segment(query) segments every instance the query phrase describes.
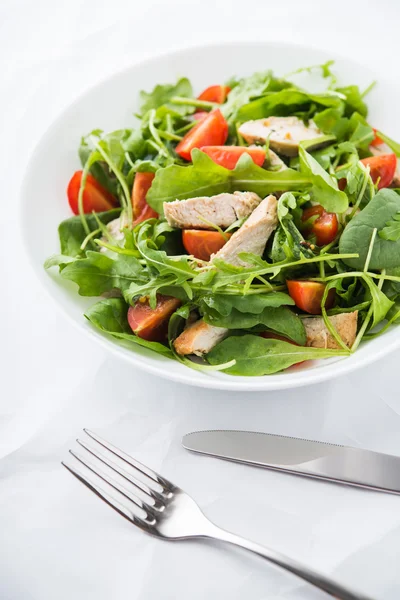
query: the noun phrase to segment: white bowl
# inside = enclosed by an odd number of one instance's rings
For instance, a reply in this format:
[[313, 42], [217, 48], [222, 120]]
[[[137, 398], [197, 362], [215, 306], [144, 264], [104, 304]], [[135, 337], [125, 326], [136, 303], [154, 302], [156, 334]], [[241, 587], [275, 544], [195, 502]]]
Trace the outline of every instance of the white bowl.
[[82, 94], [50, 127], [33, 153], [22, 188], [21, 209], [22, 227], [28, 253], [38, 277], [65, 315], [83, 332], [96, 340], [112, 353], [145, 370], [163, 377], [188, 384], [217, 389], [250, 391], [284, 389], [318, 382], [347, 373], [370, 363], [400, 346], [400, 333], [395, 327], [377, 339], [362, 344], [356, 353], [349, 358], [316, 362], [275, 375], [262, 377], [236, 377], [220, 373], [204, 373], [193, 370], [144, 348], [127, 348], [117, 341], [95, 330], [83, 316], [85, 309], [97, 300], [78, 296], [75, 285], [58, 277], [55, 272], [44, 272], [43, 263], [46, 258], [59, 250], [57, 227], [60, 221], [70, 216], [65, 190], [72, 173], [79, 168], [77, 149], [81, 136], [98, 127], [106, 131], [132, 126], [132, 114], [137, 107], [139, 89], [150, 90], [157, 83], [174, 82], [179, 76], [188, 75], [198, 93], [208, 85], [223, 82], [232, 75], [243, 76], [258, 70], [271, 69], [282, 76], [300, 67], [321, 63], [336, 57], [336, 69], [342, 84], [358, 83], [363, 88], [377, 78], [379, 84], [367, 98], [370, 109], [370, 122], [394, 137], [400, 138], [399, 127], [390, 116], [398, 114], [398, 92], [388, 82], [380, 82], [378, 76], [355, 62], [326, 54], [318, 50], [290, 44], [248, 42], [190, 48], [153, 58], [114, 75]]

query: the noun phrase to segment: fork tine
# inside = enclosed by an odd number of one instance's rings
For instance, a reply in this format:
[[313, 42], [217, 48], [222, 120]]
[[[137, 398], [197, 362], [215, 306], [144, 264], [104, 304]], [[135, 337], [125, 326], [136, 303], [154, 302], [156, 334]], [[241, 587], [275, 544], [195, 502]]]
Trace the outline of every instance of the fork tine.
[[125, 479], [138, 490], [140, 490], [147, 497], [153, 501], [158, 508], [164, 503], [160, 493], [152, 489], [144, 483], [129, 473], [106, 456], [98, 451], [90, 445], [80, 439], [76, 439], [77, 443], [79, 444], [99, 460]]
[[103, 470], [96, 467], [93, 462], [85, 458], [79, 453], [69, 450], [70, 454], [73, 456], [96, 475], [124, 496], [139, 508], [146, 513], [146, 515], [154, 518], [155, 514], [155, 509], [142, 500], [119, 483], [113, 478], [107, 475]]
[[73, 475], [110, 506], [115, 509], [118, 513], [137, 526], [148, 531], [151, 529], [151, 524], [136, 515], [123, 504], [118, 501], [99, 485], [95, 483], [93, 479], [85, 475], [78, 469], [63, 462], [61, 464]]
[[84, 428], [84, 432], [108, 450], [123, 460], [148, 478], [154, 481], [170, 491], [171, 491], [175, 488], [174, 484], [133, 458], [88, 429]]

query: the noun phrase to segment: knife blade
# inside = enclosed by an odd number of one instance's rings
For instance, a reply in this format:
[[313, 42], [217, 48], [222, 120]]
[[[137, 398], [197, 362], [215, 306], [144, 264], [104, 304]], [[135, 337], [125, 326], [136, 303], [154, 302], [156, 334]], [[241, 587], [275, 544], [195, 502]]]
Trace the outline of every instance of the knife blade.
[[182, 438], [182, 443], [185, 448], [191, 451], [236, 462], [308, 477], [400, 495], [400, 457], [367, 450], [322, 442], [259, 432], [215, 430], [189, 433]]

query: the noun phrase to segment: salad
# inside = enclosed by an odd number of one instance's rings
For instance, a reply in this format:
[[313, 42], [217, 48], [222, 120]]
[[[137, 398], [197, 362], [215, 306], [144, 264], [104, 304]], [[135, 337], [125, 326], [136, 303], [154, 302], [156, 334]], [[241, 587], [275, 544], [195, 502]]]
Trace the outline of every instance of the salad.
[[[97, 297], [85, 315], [92, 325], [126, 345], [141, 345], [197, 370], [219, 370], [234, 375], [256, 376], [272, 374], [305, 361], [351, 355], [363, 341], [379, 336], [400, 319], [400, 174], [397, 163], [400, 145], [368, 123], [365, 98], [372, 86], [362, 91], [356, 85], [340, 86], [332, 72], [332, 61], [279, 78], [269, 71], [211, 86], [197, 96], [186, 77], [174, 84], [158, 85], [150, 92], [141, 91], [137, 127], [105, 133], [99, 129], [82, 138], [78, 154], [83, 168], [73, 174], [66, 191], [73, 215], [59, 225], [61, 252], [46, 260], [45, 268], [58, 267], [61, 278], [74, 282], [80, 295]], [[309, 92], [295, 84], [297, 73], [320, 69], [323, 92]]]

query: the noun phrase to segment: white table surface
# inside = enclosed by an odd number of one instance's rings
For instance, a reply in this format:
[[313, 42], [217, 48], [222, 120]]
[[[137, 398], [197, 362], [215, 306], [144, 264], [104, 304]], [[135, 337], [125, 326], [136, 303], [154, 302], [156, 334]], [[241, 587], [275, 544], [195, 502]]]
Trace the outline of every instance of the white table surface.
[[18, 226], [18, 190], [29, 155], [50, 121], [84, 89], [116, 70], [152, 54], [199, 43], [236, 39], [262, 39], [291, 40], [362, 58], [375, 68], [397, 77], [399, 7], [396, 1], [382, 0], [369, 9], [366, 2], [335, 1], [334, 5], [311, 0], [278, 2], [161, 0], [97, 2], [90, 0], [49, 1], [3, 0], [0, 4], [0, 44], [1, 198], [0, 223], [1, 307], [0, 480], [0, 598], [7, 600], [156, 600], [245, 599], [315, 599], [326, 597], [253, 556], [204, 542], [165, 544], [142, 534], [91, 494], [59, 465], [83, 427], [93, 428], [162, 473], [193, 495], [208, 515], [220, 525], [268, 545], [329, 574], [379, 600], [397, 600], [400, 596], [400, 498], [338, 486], [194, 456], [181, 449], [180, 437], [191, 429], [234, 428], [266, 431], [347, 444], [400, 455], [400, 401], [398, 381], [400, 351], [368, 368], [336, 381], [288, 392], [235, 394], [186, 387], [145, 374], [117, 360], [85, 338], [60, 315], [33, 275], [22, 247]]

